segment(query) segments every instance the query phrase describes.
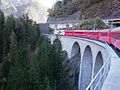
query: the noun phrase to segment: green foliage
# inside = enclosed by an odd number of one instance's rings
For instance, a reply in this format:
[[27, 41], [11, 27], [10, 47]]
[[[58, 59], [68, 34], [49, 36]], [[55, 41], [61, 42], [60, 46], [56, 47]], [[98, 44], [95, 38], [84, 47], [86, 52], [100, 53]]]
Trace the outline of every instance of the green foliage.
[[96, 19], [96, 28], [99, 29], [105, 29], [109, 28], [98, 16]]
[[4, 28], [5, 18], [3, 13], [0, 9], [0, 30], [2, 30]]
[[62, 46], [60, 40], [57, 38], [58, 39], [54, 40], [53, 45], [57, 50], [58, 48], [58, 51], [62, 51]]
[[84, 20], [81, 22], [80, 23], [80, 27], [78, 27], [82, 30], [89, 30], [93, 29], [94, 21], [89, 19], [88, 20]]
[[17, 38], [15, 33], [13, 32], [15, 31], [13, 31], [10, 36], [10, 48], [14, 50], [15, 48], [16, 50], [17, 44]]
[[1, 61], [0, 65], [0, 69], [2, 73], [1, 75], [0, 73], [0, 90], [56, 90], [58, 89], [61, 78], [62, 66], [62, 58], [60, 52], [60, 50], [51, 45], [48, 40], [41, 36], [40, 36], [38, 28], [28, 17], [29, 16], [24, 16], [20, 18], [17, 18], [17, 19], [12, 16], [6, 17], [6, 21], [4, 18], [4, 14], [2, 13], [0, 17], [0, 28], [1, 26], [0, 33], [0, 51], [1, 49], [0, 56], [0, 61]]
[[48, 11], [48, 16], [54, 16], [54, 10], [52, 9], [48, 9], [47, 13]]
[[41, 66], [40, 68], [42, 69], [40, 70], [44, 72], [41, 72], [41, 77], [45, 77], [41, 79], [44, 79], [47, 74], [48, 80], [49, 78], [50, 85], [52, 89], [52, 90], [56, 90], [56, 88], [59, 84], [60, 80], [60, 75], [62, 68], [62, 57], [60, 55], [58, 50], [57, 50], [52, 46], [48, 43], [48, 41], [43, 38], [41, 38], [41, 40], [39, 42], [38, 46], [40, 47], [39, 50], [38, 57], [37, 57], [40, 63], [41, 63], [40, 67]]
[[97, 19], [89, 19], [83, 20], [78, 24], [80, 25], [78, 25], [72, 28], [74, 28], [74, 29], [87, 30], [93, 30], [94, 29], [94, 25], [95, 25], [95, 29], [99, 30], [104, 29], [110, 28], [98, 17], [95, 18]]
[[[10, 71], [7, 78], [8, 78], [6, 83], [8, 84], [5, 86], [5, 90], [28, 90], [29, 84], [28, 73], [29, 67], [28, 54], [27, 56], [28, 52], [28, 48], [26, 43], [19, 43], [16, 53], [14, 52], [16, 51], [12, 51], [10, 52], [11, 56], [11, 62], [12, 64], [10, 68]], [[14, 57], [13, 55], [12, 53], [14, 53]]]

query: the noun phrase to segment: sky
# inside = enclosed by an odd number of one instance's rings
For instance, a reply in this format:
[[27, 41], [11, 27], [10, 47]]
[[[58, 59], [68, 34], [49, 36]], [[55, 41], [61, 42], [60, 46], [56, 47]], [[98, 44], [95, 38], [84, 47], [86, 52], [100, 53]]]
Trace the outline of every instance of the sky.
[[[51, 8], [53, 5], [57, 0], [34, 0], [37, 1], [43, 5], [44, 6], [48, 8]], [[17, 1], [18, 0], [7, 0], [13, 3]]]
[[[29, 13], [29, 17], [32, 18], [34, 21], [36, 21], [36, 22], [46, 22], [48, 17], [48, 13], [47, 13], [47, 10], [48, 8], [52, 8], [52, 6], [55, 4], [56, 1], [58, 1], [58, 0], [5, 0], [5, 1], [8, 1], [12, 3], [16, 3], [17, 1], [24, 2], [25, 1], [25, 2], [28, 2], [29, 1], [30, 2], [30, 1], [36, 1], [38, 4], [35, 5], [38, 5], [37, 7], [38, 7], [39, 9], [37, 9], [33, 7], [29, 7], [29, 8], [27, 8], [27, 11]], [[4, 0], [3, 0], [4, 1]]]
[[13, 3], [17, 1], [15, 0], [7, 0]]
[[44, 6], [48, 8], [51, 8], [56, 1], [57, 0], [36, 0], [38, 1]]

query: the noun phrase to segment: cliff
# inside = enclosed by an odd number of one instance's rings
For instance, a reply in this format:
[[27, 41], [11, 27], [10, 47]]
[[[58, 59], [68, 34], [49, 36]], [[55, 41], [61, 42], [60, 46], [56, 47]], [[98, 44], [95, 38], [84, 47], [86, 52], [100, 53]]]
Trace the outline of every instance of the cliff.
[[50, 12], [50, 16], [53, 16], [57, 18], [62, 17], [64, 17], [74, 13], [78, 11], [82, 12], [81, 13], [81, 18], [87, 19], [90, 18], [94, 18], [98, 16], [98, 17], [103, 18], [119, 18], [120, 16], [120, 0], [65, 0], [61, 1], [55, 2], [57, 3], [53, 6], [55, 7], [51, 9], [52, 15]]

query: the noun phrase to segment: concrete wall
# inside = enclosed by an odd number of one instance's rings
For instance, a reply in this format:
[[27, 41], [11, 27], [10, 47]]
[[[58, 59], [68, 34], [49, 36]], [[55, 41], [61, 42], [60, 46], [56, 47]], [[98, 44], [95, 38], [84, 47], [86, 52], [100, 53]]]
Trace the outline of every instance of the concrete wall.
[[39, 29], [41, 34], [49, 34], [50, 33], [49, 29], [50, 30], [49, 24], [43, 23], [39, 24], [38, 25]]
[[56, 24], [49, 24], [49, 26], [53, 29], [61, 29], [71, 27], [75, 26], [74, 25], [74, 23], [65, 23], [61, 24], [63, 23], [60, 23]]

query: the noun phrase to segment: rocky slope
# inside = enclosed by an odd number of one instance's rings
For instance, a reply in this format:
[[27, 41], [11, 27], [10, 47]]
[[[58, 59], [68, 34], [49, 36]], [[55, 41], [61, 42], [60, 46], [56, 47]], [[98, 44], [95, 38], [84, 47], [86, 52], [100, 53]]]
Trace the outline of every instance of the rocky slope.
[[87, 8], [88, 9], [84, 8], [86, 9], [82, 11], [82, 15], [83, 14], [85, 18], [96, 18], [94, 17], [98, 16], [102, 18], [119, 18], [120, 16], [119, 17], [120, 11], [120, 4], [119, 0], [102, 0], [98, 3], [96, 3]]
[[75, 13], [73, 12], [80, 11], [81, 13], [81, 18], [87, 19], [88, 18], [94, 18], [98, 16], [102, 18], [116, 18], [120, 17], [120, 0], [64, 0], [62, 1], [58, 1], [55, 5], [53, 9], [53, 14], [51, 14], [52, 16], [59, 17], [64, 16], [62, 17]]

